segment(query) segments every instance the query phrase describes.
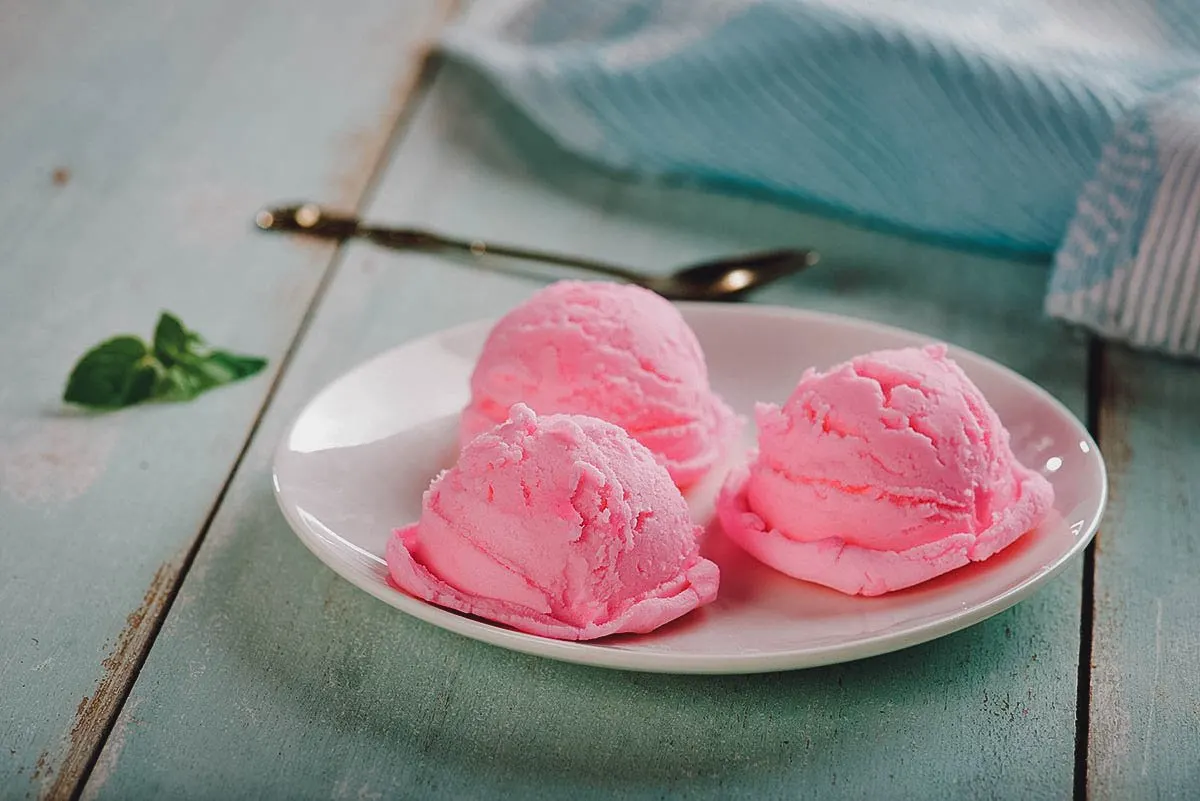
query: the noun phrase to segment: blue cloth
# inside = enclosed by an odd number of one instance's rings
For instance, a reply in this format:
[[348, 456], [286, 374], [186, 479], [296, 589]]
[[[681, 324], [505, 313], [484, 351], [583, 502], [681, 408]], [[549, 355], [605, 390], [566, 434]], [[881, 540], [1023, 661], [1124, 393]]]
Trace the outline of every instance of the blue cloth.
[[563, 147], [610, 166], [649, 174], [690, 176], [736, 187], [776, 192], [898, 226], [987, 246], [1057, 252], [1045, 306], [1048, 313], [1142, 347], [1197, 357], [1200, 348], [1200, 0], [479, 0], [466, 20], [443, 35], [443, 50], [481, 70]]

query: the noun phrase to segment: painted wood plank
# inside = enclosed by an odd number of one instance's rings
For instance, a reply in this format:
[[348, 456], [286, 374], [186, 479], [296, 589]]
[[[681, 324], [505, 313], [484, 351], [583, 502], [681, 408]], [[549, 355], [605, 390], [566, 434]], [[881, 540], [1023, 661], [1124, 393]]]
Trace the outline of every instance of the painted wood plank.
[[[329, 246], [266, 240], [250, 231], [253, 212], [264, 200], [299, 195], [328, 195], [347, 205], [358, 203], [413, 84], [422, 50], [445, 9], [437, 0], [368, 0], [345, 7], [313, 2], [161, 2], [157, 0], [21, 3], [0, 0], [0, 265], [0, 609], [0, 795], [65, 797], [79, 781], [118, 708], [198, 534], [210, 513], [334, 252]], [[71, 412], [58, 402], [73, 359], [99, 340], [126, 330], [148, 336], [161, 307], [173, 310], [217, 344], [272, 358], [270, 373], [191, 403], [100, 416]]]
[[1195, 364], [1167, 361], [1113, 347], [1105, 355], [1099, 413], [1100, 444], [1110, 467], [1111, 507], [1096, 545], [1088, 777], [1090, 799], [1195, 798], [1200, 782], [1200, 596], [1197, 591], [1200, 572], [1200, 413], [1200, 373]]
[[[844, 798], [1012, 797], [1063, 798], [1072, 792], [1080, 585], [1078, 564], [1036, 596], [976, 628], [893, 655], [827, 669], [744, 677], [678, 677], [622, 673], [555, 663], [468, 641], [406, 617], [352, 587], [317, 562], [290, 532], [271, 499], [270, 455], [289, 420], [315, 390], [361, 359], [417, 335], [507, 309], [539, 287], [536, 281], [483, 273], [432, 256], [392, 254], [356, 244], [350, 248], [203, 545], [83, 797], [100, 799], [196, 792], [308, 798]], [[614, 180], [561, 154], [485, 90], [453, 68], [445, 68], [395, 156], [371, 210], [376, 218], [433, 225], [446, 231], [577, 251], [651, 268], [768, 244], [814, 244], [828, 256], [821, 269], [764, 293], [759, 300], [856, 314], [936, 334], [998, 358], [1039, 381], [1078, 412], [1085, 408], [1085, 345], [1039, 315], [1044, 267], [946, 251], [852, 228], [760, 202]]]

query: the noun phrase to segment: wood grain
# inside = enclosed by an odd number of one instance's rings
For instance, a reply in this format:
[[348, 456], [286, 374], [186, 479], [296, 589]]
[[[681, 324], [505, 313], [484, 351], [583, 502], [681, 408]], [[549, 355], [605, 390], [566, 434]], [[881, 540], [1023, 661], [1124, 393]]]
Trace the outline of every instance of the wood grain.
[[[351, 245], [247, 454], [85, 792], [85, 798], [256, 795], [301, 798], [620, 798], [1063, 798], [1072, 788], [1080, 591], [1079, 564], [1028, 601], [970, 630], [892, 655], [826, 669], [746, 677], [678, 677], [608, 672], [519, 655], [464, 639], [410, 619], [355, 589], [318, 563], [289, 531], [271, 499], [270, 456], [287, 423], [313, 392], [356, 362], [409, 338], [465, 320], [498, 314], [538, 288], [538, 281], [480, 272], [426, 255], [399, 255]], [[816, 245], [827, 255], [820, 269], [763, 293], [760, 301], [826, 309], [913, 327], [989, 354], [1042, 383], [1079, 413], [1085, 408], [1085, 344], [1039, 315], [1045, 267], [937, 249], [855, 229], [753, 200], [613, 179], [560, 154], [492, 94], [456, 69], [441, 74], [392, 161], [370, 212], [376, 218], [429, 225], [448, 232], [574, 251], [652, 269], [768, 244]]]
[[1200, 479], [1200, 374], [1194, 364], [1171, 362], [1111, 346], [1105, 356], [1099, 403], [1100, 445], [1110, 467], [1110, 507], [1096, 545], [1088, 784], [1090, 799], [1194, 798], [1200, 785], [1200, 600], [1197, 590], [1200, 567]]
[[[79, 783], [112, 721], [176, 587], [178, 576], [231, 471], [334, 252], [330, 246], [270, 240], [252, 233], [249, 220], [260, 203], [283, 196], [322, 195], [352, 206], [360, 200], [417, 74], [422, 48], [445, 11], [443, 2], [371, 0], [346, 8], [306, 2], [53, 2], [26, 4], [0, 1], [0, 245], [0, 500], [0, 606], [12, 612], [0, 616], [0, 787], [5, 797], [68, 797]], [[187, 404], [94, 415], [64, 409], [58, 400], [74, 358], [101, 339], [126, 331], [148, 336], [161, 307], [173, 310], [217, 345], [272, 358], [270, 373]]]

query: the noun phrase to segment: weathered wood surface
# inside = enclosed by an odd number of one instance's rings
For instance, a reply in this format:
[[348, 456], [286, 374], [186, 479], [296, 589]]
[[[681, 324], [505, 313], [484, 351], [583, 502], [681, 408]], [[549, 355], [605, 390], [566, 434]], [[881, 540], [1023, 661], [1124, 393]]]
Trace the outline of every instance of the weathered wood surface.
[[[181, 797], [404, 798], [1064, 798], [1073, 792], [1081, 563], [1019, 606], [967, 631], [896, 654], [820, 670], [742, 677], [678, 677], [608, 672], [523, 656], [457, 637], [406, 617], [352, 587], [316, 561], [290, 532], [271, 499], [271, 453], [288, 422], [312, 393], [354, 363], [403, 340], [465, 320], [498, 314], [531, 293], [537, 281], [477, 272], [436, 257], [392, 254], [356, 244], [348, 248], [213, 524], [85, 790], [85, 798]], [[752, 200], [621, 182], [556, 153], [548, 141], [455, 69], [445, 68], [395, 154], [369, 211], [380, 219], [433, 225], [445, 231], [563, 249], [653, 268], [768, 244], [816, 245], [828, 256], [819, 270], [761, 294], [760, 301], [825, 309], [905, 325], [984, 352], [1040, 382], [1082, 416], [1086, 405], [1086, 344], [1040, 315], [1044, 267], [952, 252], [851, 228]], [[271, 241], [275, 257], [293, 250]]]
[[[129, 686], [193, 543], [213, 508], [334, 253], [330, 246], [268, 240], [249, 231], [256, 206], [268, 199], [310, 194], [356, 205], [386, 147], [444, 4], [433, 0], [369, 0], [352, 4], [218, 1], [191, 4], [145, 0], [22, 3], [0, 0], [0, 419], [0, 745], [0, 797], [67, 796], [85, 771]], [[88, 347], [117, 332], [148, 334], [161, 307], [172, 310], [219, 345], [271, 357], [270, 373], [184, 406], [164, 406], [100, 416], [65, 411], [58, 402], [71, 363]]]
[[1200, 370], [1196, 365], [1137, 355], [1113, 346], [1105, 354], [1099, 400], [1100, 441], [1110, 469], [1111, 505], [1096, 546], [1088, 773], [1089, 797], [1096, 799], [1188, 799], [1200, 796]]

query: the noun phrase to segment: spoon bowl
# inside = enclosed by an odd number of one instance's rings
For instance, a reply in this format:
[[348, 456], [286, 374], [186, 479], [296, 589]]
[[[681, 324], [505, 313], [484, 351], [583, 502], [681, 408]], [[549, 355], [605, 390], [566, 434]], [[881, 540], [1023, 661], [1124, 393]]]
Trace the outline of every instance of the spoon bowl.
[[639, 284], [671, 299], [707, 301], [737, 301], [755, 289], [801, 271], [816, 264], [820, 258], [814, 250], [779, 249], [700, 263], [679, 269], [665, 276], [648, 276]]

